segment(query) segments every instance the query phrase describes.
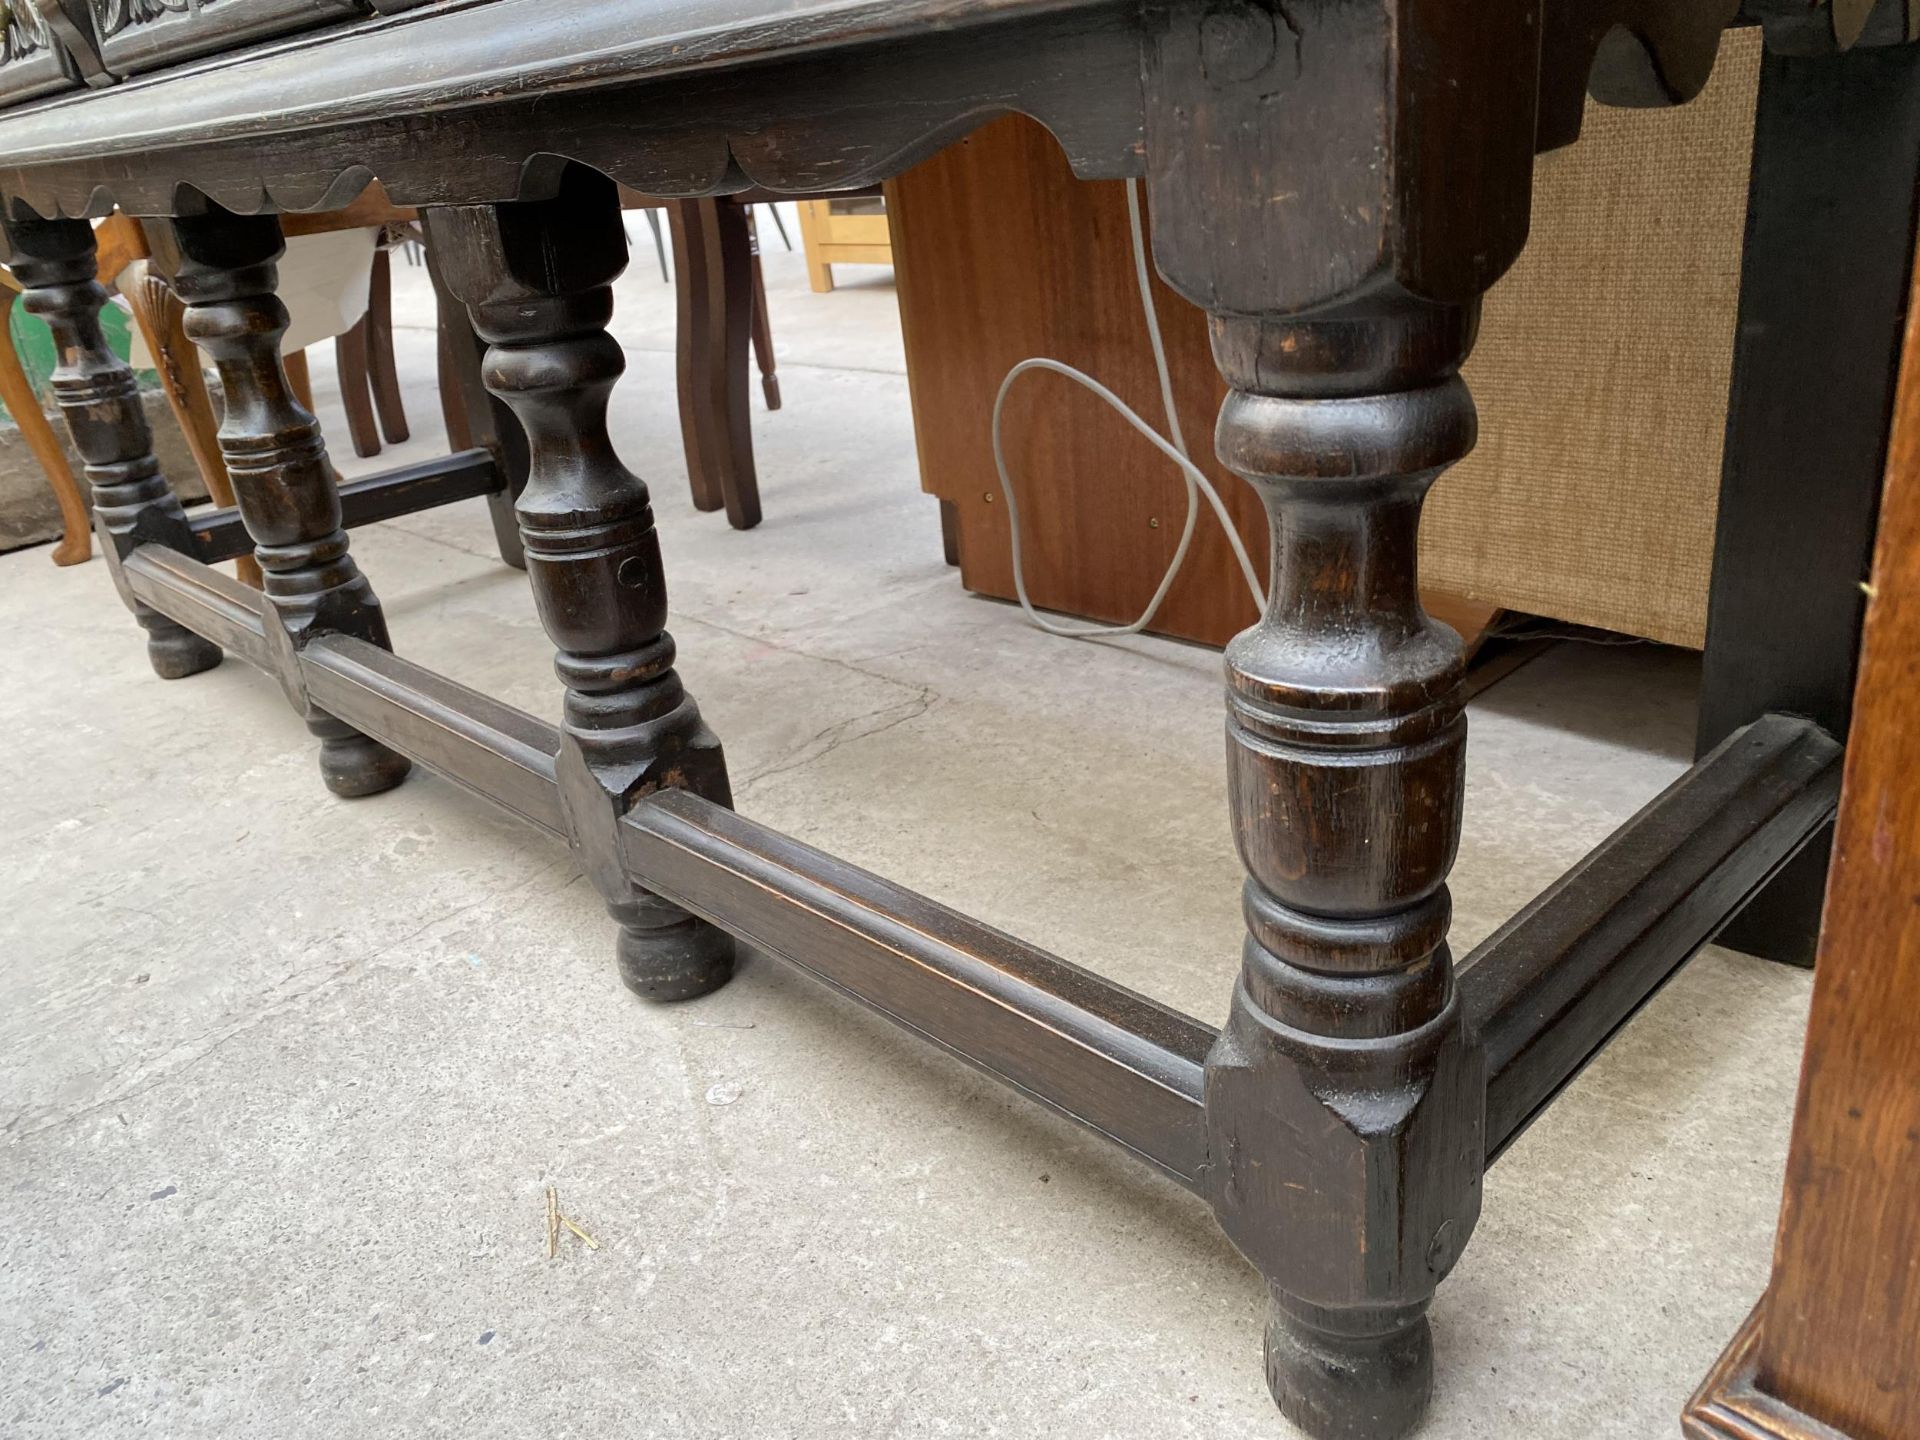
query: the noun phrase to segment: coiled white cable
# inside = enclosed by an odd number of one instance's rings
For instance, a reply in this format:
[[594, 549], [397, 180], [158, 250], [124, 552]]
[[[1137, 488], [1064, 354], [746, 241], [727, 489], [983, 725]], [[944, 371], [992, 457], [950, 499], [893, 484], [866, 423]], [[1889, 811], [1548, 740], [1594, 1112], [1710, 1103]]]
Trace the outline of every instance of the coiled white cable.
[[[992, 451], [1010, 523], [1013, 574], [1018, 602], [1029, 620], [1043, 631], [1068, 638], [1089, 638], [1139, 633], [1149, 624], [1175, 582], [1190, 548], [1199, 516], [1199, 497], [1203, 493], [1223, 527], [1257, 607], [1265, 607], [1265, 589], [1233, 523], [1208, 477], [1191, 460], [1174, 404], [1170, 374], [1149, 277], [1137, 179], [1128, 182], [1127, 199], [1136, 277], [1151, 344], [1171, 443], [1108, 388], [1076, 368], [1046, 357], [1026, 358], [1010, 370], [998, 390], [992, 413]], [[1187, 508], [1181, 536], [1165, 574], [1142, 614], [1131, 624], [1067, 626], [1039, 615], [1029, 598], [1024, 578], [1018, 505], [1002, 444], [1002, 419], [1005, 402], [1016, 379], [1030, 370], [1050, 370], [1080, 384], [1114, 408], [1134, 428], [1181, 469], [1186, 486]]]

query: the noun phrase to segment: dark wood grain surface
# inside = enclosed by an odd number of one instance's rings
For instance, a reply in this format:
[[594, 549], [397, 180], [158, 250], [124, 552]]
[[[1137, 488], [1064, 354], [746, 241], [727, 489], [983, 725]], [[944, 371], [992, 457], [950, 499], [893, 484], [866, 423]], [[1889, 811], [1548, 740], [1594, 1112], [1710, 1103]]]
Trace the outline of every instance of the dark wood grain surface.
[[[0, 193], [24, 198], [41, 215], [102, 213], [115, 201], [133, 213], [163, 214], [195, 202], [183, 190], [250, 212], [262, 205], [300, 211], [338, 208], [376, 177], [403, 203], [474, 203], [551, 195], [560, 157], [597, 166], [636, 189], [669, 197], [768, 188], [820, 192], [874, 182], [937, 150], [986, 119], [1012, 111], [1034, 114], [1061, 139], [1077, 170], [1088, 175], [1138, 174], [1148, 120], [1162, 126], [1149, 147], [1169, 154], [1192, 142], [1180, 171], [1203, 189], [1218, 180], [1203, 136], [1182, 134], [1195, 112], [1146, 99], [1198, 55], [1197, 13], [1170, 24], [1123, 0], [603, 0], [574, 6], [543, 0], [374, 7], [398, 11], [177, 66], [78, 98], [34, 100], [0, 116]], [[1319, 128], [1301, 124], [1304, 92], [1250, 94], [1248, 115], [1292, 112], [1287, 124], [1265, 127], [1274, 163], [1327, 161], [1324, 178], [1341, 172], [1351, 220], [1366, 214], [1404, 233], [1394, 254], [1436, 297], [1457, 298], [1485, 286], [1524, 236], [1527, 154], [1573, 140], [1590, 76], [1595, 92], [1630, 104], [1678, 103], [1705, 80], [1731, 0], [1691, 6], [1673, 0], [1596, 0], [1583, 6], [1334, 7], [1301, 27], [1261, 7], [1238, 2], [1214, 7], [1204, 43], [1236, 67], [1311, 48], [1317, 72], [1399, 33], [1394, 52], [1419, 57], [1376, 102], [1327, 110]], [[194, 37], [233, 24], [284, 23], [282, 0], [232, 0], [202, 19], [151, 27]], [[1448, 216], [1478, 210], [1482, 227], [1499, 206], [1501, 241], [1474, 249], [1451, 242]], [[1284, 227], [1269, 234], [1264, 263], [1339, 284], [1307, 251], [1293, 256]], [[1386, 168], [1339, 163], [1389, 133], [1406, 163]], [[1381, 208], [1384, 187], [1414, 187], [1423, 203]], [[1242, 219], [1259, 226], [1265, 196]]]
[[1483, 943], [1463, 963], [1461, 984], [1470, 1027], [1486, 1054], [1488, 1158], [1496, 1158], [1659, 988], [1708, 940], [1730, 912], [1781, 869], [1833, 812], [1839, 784], [1841, 746], [1810, 720], [1767, 714], [1727, 739]]
[[[1905, 46], [1818, 57], [1766, 55], [1762, 66], [1746, 239], [1712, 574], [1698, 735], [1700, 754], [1769, 709], [1807, 716], [1838, 736], [1848, 729], [1864, 596], [1859, 585], [1869, 565], [1886, 461], [1915, 238], [1915, 191], [1920, 182], [1920, 47]], [[1831, 834], [1817, 840], [1728, 928], [1725, 944], [1800, 966], [1814, 963]]]

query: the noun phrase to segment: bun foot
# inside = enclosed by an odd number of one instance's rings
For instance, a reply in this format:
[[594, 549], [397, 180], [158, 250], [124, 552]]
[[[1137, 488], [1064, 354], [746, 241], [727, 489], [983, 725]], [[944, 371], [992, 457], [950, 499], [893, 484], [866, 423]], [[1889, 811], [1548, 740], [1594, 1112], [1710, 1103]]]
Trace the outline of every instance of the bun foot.
[[344, 737], [322, 739], [320, 758], [323, 781], [332, 793], [343, 798], [360, 798], [384, 792], [400, 784], [413, 767], [410, 759], [355, 731]]
[[150, 662], [156, 674], [163, 679], [181, 679], [213, 668], [221, 663], [224, 654], [218, 646], [181, 626], [169, 623], [164, 629], [155, 629], [149, 633], [147, 646]]
[[732, 936], [706, 922], [689, 917], [675, 924], [655, 930], [621, 926], [616, 944], [621, 979], [632, 992], [652, 1002], [670, 1002], [696, 998], [716, 990], [732, 977], [736, 964], [736, 948]]
[[1266, 1340], [1266, 1369], [1270, 1389], [1284, 1416], [1317, 1440], [1396, 1440], [1415, 1429], [1426, 1411], [1434, 1383], [1431, 1332], [1424, 1305], [1381, 1310], [1330, 1311], [1276, 1298], [1271, 1302]]

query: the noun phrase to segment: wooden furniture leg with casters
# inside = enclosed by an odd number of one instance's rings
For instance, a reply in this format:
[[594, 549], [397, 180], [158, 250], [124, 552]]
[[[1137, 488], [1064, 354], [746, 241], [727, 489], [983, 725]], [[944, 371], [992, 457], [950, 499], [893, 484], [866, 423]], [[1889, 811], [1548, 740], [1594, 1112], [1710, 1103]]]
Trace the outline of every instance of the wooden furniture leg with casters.
[[[1136, 4], [904, 0], [857, 10], [691, 1], [666, 27], [653, 0], [422, 6], [50, 107], [0, 113], [0, 210], [33, 305], [66, 326], [62, 403], [116, 537], [117, 574], [166, 674], [204, 667], [225, 649], [272, 673], [323, 743], [323, 771], [340, 794], [372, 793], [417, 760], [572, 847], [617, 924], [616, 956], [628, 986], [657, 1001], [696, 997], [727, 981], [741, 945], [807, 972], [1110, 1142], [1202, 1199], [1266, 1289], [1265, 1379], [1280, 1409], [1318, 1440], [1398, 1440], [1420, 1423], [1435, 1378], [1428, 1309], [1476, 1227], [1483, 1174], [1638, 1009], [1833, 817], [1842, 749], [1814, 720], [1770, 709], [1736, 730], [1469, 956], [1451, 954], [1448, 885], [1464, 805], [1460, 643], [1419, 606], [1415, 539], [1425, 492], [1476, 441], [1478, 418], [1461, 371], [1482, 301], [1526, 243], [1535, 152], [1576, 141], [1587, 91], [1620, 104], [1681, 103], [1700, 90], [1732, 11], [1665, 0], [1468, 7], [1442, 0], [1365, 0], [1281, 10], [1229, 0]], [[1220, 1030], [733, 812], [722, 750], [679, 678], [649, 492], [613, 451], [606, 410], [624, 360], [607, 329], [625, 249], [618, 186], [706, 203], [747, 186], [818, 195], [874, 185], [1005, 109], [1039, 119], [1087, 177], [1147, 179], [1156, 260], [1167, 282], [1207, 315], [1212, 358], [1227, 389], [1215, 449], [1267, 509], [1273, 574], [1264, 612], [1226, 654], [1226, 771], [1247, 930]], [[313, 418], [292, 401], [276, 350], [278, 207], [316, 206], [369, 173], [424, 216], [443, 283], [487, 348], [464, 369], [517, 417], [526, 470], [476, 451], [334, 492]], [[532, 590], [566, 693], [555, 725], [395, 657], [346, 529], [458, 488], [513, 494]], [[1827, 1079], [1867, 1063], [1904, 1064], [1890, 1026], [1914, 1008], [1912, 965], [1851, 967], [1842, 935], [1822, 984], [1849, 1004], [1852, 1041], [1816, 1054], [1801, 1119], [1830, 1146], [1798, 1181], [1826, 1197], [1789, 1214], [1781, 1254], [1817, 1260], [1784, 1273], [1772, 1303], [1812, 1306], [1844, 1279], [1855, 1288], [1841, 1400], [1878, 1424], [1894, 1351], [1867, 1318], [1912, 1319], [1905, 1294], [1829, 1232], [1839, 1221], [1899, 1239], [1874, 1191], [1920, 1130], [1905, 1072], [1885, 1131], [1834, 1110]], [[98, 300], [87, 223], [65, 217], [106, 201], [173, 221], [190, 332], [217, 356], [232, 399], [222, 442], [241, 512], [185, 520], [158, 477], [89, 321]], [[1871, 777], [1917, 758], [1879, 735], [1865, 701], [1854, 784], [1870, 786], [1863, 865], [1909, 883], [1877, 894], [1880, 953], [1902, 940], [1920, 877], [1884, 827], [1905, 814]], [[745, 266], [746, 232], [716, 203], [683, 207], [675, 248], [713, 283]], [[1853, 12], [1751, 0], [1771, 21], [1854, 43]], [[210, 568], [251, 537], [267, 576], [263, 597]], [[1868, 636], [1868, 679], [1911, 664], [1912, 636]], [[729, 357], [726, 387], [747, 384], [745, 318], [703, 342]], [[1815, 1340], [1777, 1335], [1782, 1375]], [[1847, 830], [1834, 893], [1856, 882]]]

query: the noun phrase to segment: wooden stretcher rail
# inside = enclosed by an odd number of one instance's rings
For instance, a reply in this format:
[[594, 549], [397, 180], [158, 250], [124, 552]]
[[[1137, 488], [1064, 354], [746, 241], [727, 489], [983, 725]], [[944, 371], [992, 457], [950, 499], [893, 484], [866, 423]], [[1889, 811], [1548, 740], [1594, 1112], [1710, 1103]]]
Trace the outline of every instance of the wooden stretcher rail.
[[1843, 748], [1811, 721], [1771, 713], [1735, 732], [1474, 951], [1459, 975], [1469, 1028], [1485, 1051], [1488, 1084], [1486, 1128], [1489, 1165], [1601, 1050], [1615, 1032], [1785, 864], [1835, 813]]
[[[624, 820], [624, 855], [634, 880], [708, 919], [756, 949], [794, 964], [1056, 1111], [1080, 1121], [1191, 1188], [1197, 1188], [1205, 1154], [1201, 1077], [1212, 1028], [974, 920], [690, 794], [664, 791], [641, 802]], [[561, 739], [557, 728], [352, 636], [322, 635], [293, 657], [302, 693], [317, 707], [561, 839], [568, 833], [554, 770]], [[282, 664], [255, 592], [228, 576], [161, 547], [146, 546], [126, 562], [138, 597], [274, 675]]]
[[[491, 452], [474, 448], [399, 467], [338, 486], [344, 527], [350, 529], [466, 499], [492, 494], [501, 488], [501, 477]], [[190, 517], [199, 559], [210, 564], [235, 558], [251, 552], [252, 542], [236, 510], [228, 508], [198, 513]]]
[[299, 656], [309, 696], [318, 707], [563, 841], [568, 834], [554, 772], [560, 737], [554, 726], [356, 638], [328, 634], [312, 641]]
[[624, 820], [623, 849], [631, 876], [760, 950], [788, 961], [1042, 1103], [1092, 1128], [1196, 1191], [1204, 1168], [1203, 1066], [1217, 1032], [1204, 1024], [975, 920], [686, 792], [666, 790], [642, 802]]
[[148, 544], [136, 550], [121, 563], [121, 578], [137, 599], [267, 673], [279, 677], [279, 658], [269, 640], [268, 622], [261, 617], [261, 594], [229, 575], [164, 546]]
[[[661, 791], [641, 801], [622, 821], [622, 859], [633, 880], [722, 928], [758, 951], [787, 961], [1060, 1113], [1079, 1121], [1198, 1192], [1207, 1162], [1203, 1072], [1215, 1029], [1015, 938], [685, 791]], [[1810, 721], [1771, 714], [1732, 735], [1474, 952], [1459, 976], [1469, 1027], [1487, 1060], [1487, 1151], [1490, 1164], [1656, 990], [1825, 824], [1836, 804], [1842, 748]], [[123, 573], [137, 598], [288, 683], [292, 693], [560, 839], [569, 833], [556, 777], [557, 728], [352, 636], [321, 635], [296, 654], [262, 611], [260, 595], [199, 561], [150, 545], [127, 559]]]

